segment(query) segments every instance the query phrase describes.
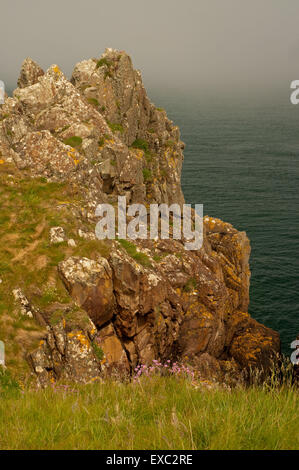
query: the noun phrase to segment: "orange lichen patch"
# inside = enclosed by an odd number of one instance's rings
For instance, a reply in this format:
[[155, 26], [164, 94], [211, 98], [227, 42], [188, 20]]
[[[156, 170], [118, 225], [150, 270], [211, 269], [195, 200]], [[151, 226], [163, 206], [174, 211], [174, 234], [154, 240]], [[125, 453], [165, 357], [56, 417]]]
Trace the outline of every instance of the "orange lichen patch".
[[237, 311], [233, 313], [230, 318], [231, 324], [232, 326], [236, 326], [238, 324], [242, 321], [250, 318], [250, 316], [247, 312]]
[[134, 157], [139, 160], [142, 160], [144, 156], [144, 152], [140, 149], [132, 148], [130, 149]]
[[60, 75], [62, 73], [60, 69], [56, 64], [53, 68], [53, 70], [56, 74]]
[[68, 337], [76, 339], [80, 344], [80, 346], [81, 350], [90, 348], [90, 341], [82, 331], [75, 331], [77, 332], [72, 332], [68, 333]]
[[115, 141], [114, 139], [106, 139], [105, 137], [105, 144], [112, 145], [116, 142]]
[[240, 355], [244, 357], [248, 365], [254, 365], [258, 361], [258, 357], [263, 350], [269, 350], [273, 345], [272, 337], [263, 335], [261, 332], [257, 331], [251, 332], [248, 328], [245, 334], [235, 340], [233, 346], [233, 350], [236, 355]]
[[223, 268], [226, 279], [231, 285], [231, 287], [237, 289], [241, 287], [242, 286], [242, 282], [238, 275], [237, 275], [235, 271], [236, 267], [222, 254], [224, 253], [219, 253], [219, 258]]
[[210, 230], [213, 230], [214, 226], [215, 228], [216, 223], [215, 219], [212, 219], [207, 217], [205, 218], [204, 219], [204, 220], [206, 224]]
[[112, 138], [108, 138], [104, 136], [100, 139], [101, 141], [102, 142], [98, 144], [98, 149], [101, 150], [104, 146], [108, 145], [112, 146], [115, 142], [116, 141]]
[[0, 160], [0, 165], [5, 163], [5, 160], [1, 159]]
[[77, 159], [76, 156], [76, 150], [73, 148], [71, 148], [71, 150], [67, 152], [67, 155], [74, 161], [75, 165], [78, 165], [80, 163], [81, 159]]
[[206, 309], [206, 307], [201, 304], [197, 302], [192, 302], [188, 307], [185, 314], [186, 317], [191, 317], [196, 318], [196, 324], [198, 328], [205, 328], [210, 327], [213, 323], [214, 321], [214, 317], [212, 313]]

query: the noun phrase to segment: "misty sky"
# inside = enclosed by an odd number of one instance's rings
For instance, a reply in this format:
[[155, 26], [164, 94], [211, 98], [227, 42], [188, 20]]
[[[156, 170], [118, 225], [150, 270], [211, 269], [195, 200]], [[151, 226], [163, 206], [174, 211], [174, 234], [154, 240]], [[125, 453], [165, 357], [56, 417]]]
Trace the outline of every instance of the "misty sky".
[[289, 0], [115, 0], [111, 2], [99, 0], [1, 0], [0, 7], [1, 24], [0, 29], [1, 48], [0, 59], [0, 77], [9, 88], [14, 88], [23, 59], [29, 55], [44, 68], [56, 62], [69, 77], [75, 63], [85, 58], [98, 57], [107, 46], [126, 50], [132, 57], [135, 67], [141, 69], [146, 86], [162, 91], [195, 92], [201, 94], [228, 95], [233, 93], [237, 96], [253, 92], [256, 96], [285, 91], [289, 96], [289, 85], [292, 80], [299, 78], [299, 0]]

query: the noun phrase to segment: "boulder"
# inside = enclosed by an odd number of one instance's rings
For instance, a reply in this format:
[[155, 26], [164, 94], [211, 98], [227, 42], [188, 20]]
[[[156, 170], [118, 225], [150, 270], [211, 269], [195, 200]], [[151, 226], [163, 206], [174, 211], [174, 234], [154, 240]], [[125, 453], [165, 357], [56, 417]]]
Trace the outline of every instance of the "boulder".
[[58, 269], [60, 275], [68, 291], [79, 306], [86, 310], [90, 317], [97, 327], [102, 326], [112, 318], [115, 308], [115, 300], [113, 292], [112, 271], [106, 259], [99, 257], [97, 261], [86, 258], [72, 257], [59, 264]]

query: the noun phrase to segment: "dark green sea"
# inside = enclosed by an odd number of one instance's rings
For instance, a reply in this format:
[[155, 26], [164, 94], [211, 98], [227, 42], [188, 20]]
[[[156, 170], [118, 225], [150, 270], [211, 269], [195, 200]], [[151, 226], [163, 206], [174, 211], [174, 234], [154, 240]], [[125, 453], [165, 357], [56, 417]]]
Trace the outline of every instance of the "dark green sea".
[[204, 214], [220, 218], [231, 223], [239, 230], [246, 231], [251, 241], [251, 264], [250, 313], [255, 319], [280, 332], [284, 352], [289, 356], [291, 352], [289, 346], [299, 333], [299, 106], [291, 105], [287, 99], [279, 104], [251, 103], [247, 104], [203, 102], [193, 97], [171, 96], [156, 96], [152, 94], [153, 101], [166, 109], [169, 117], [180, 127], [182, 139], [186, 144], [182, 180], [182, 184], [186, 203], [204, 203]]

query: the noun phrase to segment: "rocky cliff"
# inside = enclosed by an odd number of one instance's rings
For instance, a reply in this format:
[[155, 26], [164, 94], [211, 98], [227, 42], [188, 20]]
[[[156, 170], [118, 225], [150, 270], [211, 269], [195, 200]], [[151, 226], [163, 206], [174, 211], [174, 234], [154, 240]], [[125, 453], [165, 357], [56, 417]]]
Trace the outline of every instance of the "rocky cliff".
[[16, 89], [0, 108], [0, 175], [3, 214], [0, 218], [0, 230], [2, 241], [0, 269], [0, 338], [6, 343], [8, 365], [22, 370], [24, 357], [41, 384], [64, 378], [86, 382], [115, 371], [122, 375], [131, 374], [136, 365], [168, 360], [188, 363], [201, 377], [234, 383], [247, 379], [250, 367], [267, 373], [280, 349], [279, 334], [251, 319], [248, 313], [250, 273], [249, 266], [250, 245], [245, 232], [239, 232], [229, 224], [210, 217], [204, 217], [204, 243], [199, 251], [185, 251], [183, 242], [178, 240], [129, 240], [101, 241], [95, 239], [95, 207], [102, 202], [117, 203], [118, 196], [125, 196], [128, 203], [184, 203], [180, 181], [184, 146], [178, 128], [168, 119], [165, 111], [154, 106], [148, 99], [139, 71], [134, 70], [130, 58], [125, 52], [108, 49], [99, 59], [84, 60], [76, 65], [69, 82], [56, 64], [44, 72], [31, 58], [24, 61]]

